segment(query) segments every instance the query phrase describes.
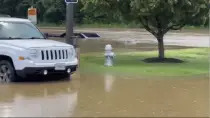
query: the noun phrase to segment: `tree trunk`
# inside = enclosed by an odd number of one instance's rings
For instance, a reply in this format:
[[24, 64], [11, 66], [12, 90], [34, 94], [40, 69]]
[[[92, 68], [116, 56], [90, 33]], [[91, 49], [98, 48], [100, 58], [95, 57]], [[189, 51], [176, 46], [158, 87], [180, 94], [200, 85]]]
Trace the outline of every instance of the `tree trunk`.
[[164, 59], [165, 58], [165, 54], [164, 45], [163, 37], [162, 36], [158, 38], [158, 47], [159, 55], [159, 59]]

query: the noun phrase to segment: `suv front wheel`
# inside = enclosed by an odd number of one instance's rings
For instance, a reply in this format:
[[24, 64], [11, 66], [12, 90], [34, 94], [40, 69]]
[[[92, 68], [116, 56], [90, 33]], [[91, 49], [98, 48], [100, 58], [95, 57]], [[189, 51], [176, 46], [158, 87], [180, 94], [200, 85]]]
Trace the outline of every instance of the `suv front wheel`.
[[1, 62], [0, 60], [0, 82], [5, 83], [14, 82], [16, 80], [14, 68], [12, 64], [10, 64], [12, 63], [6, 60], [2, 60]]

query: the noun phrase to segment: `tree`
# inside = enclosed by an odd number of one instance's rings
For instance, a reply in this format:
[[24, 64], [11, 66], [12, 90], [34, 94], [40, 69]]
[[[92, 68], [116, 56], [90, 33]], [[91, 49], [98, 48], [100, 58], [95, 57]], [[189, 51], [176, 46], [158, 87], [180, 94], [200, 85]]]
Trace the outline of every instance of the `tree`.
[[0, 8], [1, 6], [0, 13], [3, 14], [7, 14], [8, 16], [8, 14], [12, 16], [15, 16], [16, 12], [16, 8], [17, 4], [22, 0], [0, 0]]
[[[64, 1], [65, 0], [53, 0], [53, 2], [50, 2], [50, 0], [49, 1], [48, 7], [49, 6], [44, 15], [45, 20], [48, 22], [56, 23], [60, 23], [65, 19], [65, 15], [66, 5]], [[45, 4], [47, 4], [46, 2]]]
[[189, 21], [200, 22], [204, 22], [208, 16], [208, 11], [209, 13], [208, 6], [208, 0], [131, 0], [131, 5], [132, 13], [138, 21], [140, 21], [144, 28], [153, 35], [155, 36], [158, 42], [159, 59], [163, 61], [165, 57], [164, 40], [163, 42], [164, 36], [169, 30], [179, 30], [185, 26]]
[[[37, 14], [38, 20], [39, 22], [43, 22], [44, 20], [44, 13], [46, 12], [47, 6], [45, 6], [44, 1], [39, 0], [39, 2], [38, 0], [35, 4], [36, 9], [37, 7]], [[47, 0], [45, 0], [45, 1], [46, 1]]]
[[93, 22], [108, 23], [112, 23], [116, 21], [117, 20], [118, 20], [120, 13], [118, 10], [118, 6], [117, 5], [118, 1], [116, 0], [81, 0], [82, 5], [83, 3], [83, 8], [80, 10], [85, 14], [84, 18], [86, 22], [89, 21]]

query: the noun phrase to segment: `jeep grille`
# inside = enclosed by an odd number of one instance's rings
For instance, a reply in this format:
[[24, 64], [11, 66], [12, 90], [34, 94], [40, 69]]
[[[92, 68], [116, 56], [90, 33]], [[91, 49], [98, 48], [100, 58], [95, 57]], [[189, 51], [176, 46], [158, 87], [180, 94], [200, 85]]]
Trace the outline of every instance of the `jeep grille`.
[[41, 50], [41, 59], [44, 60], [62, 60], [69, 59], [69, 55], [70, 57], [69, 52], [67, 49], [62, 49], [60, 50]]

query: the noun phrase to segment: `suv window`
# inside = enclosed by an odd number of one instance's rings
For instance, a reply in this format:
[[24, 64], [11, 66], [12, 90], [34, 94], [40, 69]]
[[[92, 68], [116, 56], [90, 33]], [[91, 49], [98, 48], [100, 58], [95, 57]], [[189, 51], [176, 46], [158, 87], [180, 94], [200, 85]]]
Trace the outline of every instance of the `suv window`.
[[41, 33], [36, 27], [29, 23], [25, 23], [11, 22], [0, 22], [0, 39], [44, 39], [44, 37]]

